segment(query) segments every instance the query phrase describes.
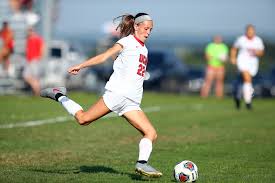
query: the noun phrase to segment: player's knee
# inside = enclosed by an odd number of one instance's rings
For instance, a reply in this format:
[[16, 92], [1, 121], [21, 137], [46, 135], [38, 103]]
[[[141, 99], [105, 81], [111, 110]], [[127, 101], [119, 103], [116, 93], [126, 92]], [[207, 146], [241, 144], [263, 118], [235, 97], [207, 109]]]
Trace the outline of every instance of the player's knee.
[[148, 135], [153, 142], [156, 141], [157, 137], [157, 132], [153, 129], [149, 131]]
[[157, 139], [157, 133], [155, 133], [153, 137], [153, 141], [156, 141]]

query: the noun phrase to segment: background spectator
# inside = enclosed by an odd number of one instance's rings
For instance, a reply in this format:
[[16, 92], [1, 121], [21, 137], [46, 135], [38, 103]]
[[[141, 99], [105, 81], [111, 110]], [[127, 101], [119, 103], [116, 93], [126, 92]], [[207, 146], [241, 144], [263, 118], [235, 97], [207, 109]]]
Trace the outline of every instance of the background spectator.
[[227, 59], [228, 55], [228, 47], [224, 44], [221, 36], [217, 35], [213, 37], [213, 42], [209, 43], [206, 48], [205, 51], [205, 57], [207, 62], [207, 66], [206, 71], [205, 80], [201, 90], [201, 96], [204, 97], [208, 97], [211, 86], [214, 80], [216, 81], [215, 84], [215, 91], [216, 97], [221, 98], [223, 97], [224, 91], [224, 82], [225, 72], [224, 63]]
[[36, 33], [33, 29], [34, 28], [29, 28], [28, 31], [27, 39], [26, 44], [26, 65], [24, 69], [23, 76], [24, 80], [31, 86], [33, 92], [35, 96], [39, 95], [40, 89], [40, 84], [39, 80], [40, 74], [40, 62], [42, 58], [43, 54], [44, 46], [44, 42], [41, 36]]
[[9, 66], [9, 58], [13, 51], [13, 44], [14, 46], [13, 37], [13, 32], [10, 28], [8, 22], [4, 21], [6, 22], [3, 22], [2, 27], [0, 31], [0, 36], [2, 43], [1, 49], [0, 52], [0, 63], [3, 63], [4, 70], [8, 72]]

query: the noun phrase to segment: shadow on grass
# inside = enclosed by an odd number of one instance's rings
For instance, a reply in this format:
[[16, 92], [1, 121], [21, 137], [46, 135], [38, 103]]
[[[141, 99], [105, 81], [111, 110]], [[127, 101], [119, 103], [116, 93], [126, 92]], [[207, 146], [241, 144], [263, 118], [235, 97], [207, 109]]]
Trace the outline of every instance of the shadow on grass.
[[156, 179], [148, 178], [134, 173], [122, 172], [117, 171], [112, 168], [104, 166], [87, 166], [83, 165], [85, 166], [81, 166], [78, 168], [74, 168], [60, 169], [56, 168], [52, 169], [42, 169], [40, 168], [36, 169], [32, 169], [31, 171], [44, 173], [55, 174], [70, 174], [75, 173], [73, 174], [84, 173], [89, 173], [93, 174], [100, 173], [105, 173], [116, 174], [124, 176], [125, 175], [129, 176], [132, 180], [139, 181], [147, 181], [158, 180]]
[[[132, 173], [120, 172], [117, 171], [112, 168], [103, 166], [82, 166], [79, 168], [79, 172], [77, 172], [78, 173], [82, 172], [83, 173], [98, 173], [102, 172], [105, 173], [109, 173], [116, 174], [125, 175], [129, 176], [132, 180], [145, 181], [149, 181], [149, 179], [147, 179], [140, 175]], [[75, 173], [77, 173], [75, 172], [73, 172]]]
[[120, 174], [120, 173], [112, 168], [103, 166], [80, 166], [78, 172], [73, 172], [76, 173], [101, 173], [101, 172], [104, 173], [119, 174]]
[[43, 173], [54, 174], [71, 174], [72, 172], [75, 173], [75, 172], [78, 173], [79, 169], [74, 168], [60, 169], [54, 168], [56, 169], [49, 169], [51, 170], [47, 169], [38, 168], [34, 169], [31, 169], [30, 171]]

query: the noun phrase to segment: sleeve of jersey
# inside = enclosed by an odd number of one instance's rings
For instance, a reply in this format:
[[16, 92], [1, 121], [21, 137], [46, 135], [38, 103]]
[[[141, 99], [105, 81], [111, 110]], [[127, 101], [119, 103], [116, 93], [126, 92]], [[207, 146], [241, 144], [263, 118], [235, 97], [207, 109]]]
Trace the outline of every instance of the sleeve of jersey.
[[225, 53], [228, 54], [229, 50], [226, 44], [223, 44], [224, 46]]
[[125, 38], [122, 38], [115, 43], [119, 44], [124, 48], [128, 47], [127, 46], [127, 41], [128, 43], [127, 37], [123, 37]]
[[259, 41], [260, 39], [259, 44], [259, 48], [260, 50], [264, 50], [264, 45], [262, 39], [260, 37]]
[[208, 44], [205, 49], [205, 53], [209, 54], [210, 50], [210, 45], [212, 44]]
[[236, 38], [238, 39], [234, 42], [233, 47], [238, 48], [240, 48], [241, 37], [238, 37], [240, 38]]

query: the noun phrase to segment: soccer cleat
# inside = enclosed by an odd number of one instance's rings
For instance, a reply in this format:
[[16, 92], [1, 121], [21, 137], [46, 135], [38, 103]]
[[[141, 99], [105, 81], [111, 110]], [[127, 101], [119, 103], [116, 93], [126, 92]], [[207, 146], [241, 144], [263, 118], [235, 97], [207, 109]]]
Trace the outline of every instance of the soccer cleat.
[[67, 92], [65, 87], [56, 87], [52, 88], [47, 88], [40, 91], [40, 96], [43, 97], [52, 99], [56, 101], [57, 101], [56, 94], [60, 93], [62, 95], [66, 95]]
[[239, 110], [241, 106], [241, 102], [240, 99], [234, 98], [235, 105], [236, 109], [238, 109]]
[[246, 103], [246, 107], [248, 110], [252, 110], [253, 108], [252, 109], [252, 104], [250, 103]]
[[162, 176], [162, 173], [158, 171], [146, 163], [144, 164], [137, 162], [136, 167], [135, 165], [135, 169], [136, 173], [149, 177], [157, 178]]

